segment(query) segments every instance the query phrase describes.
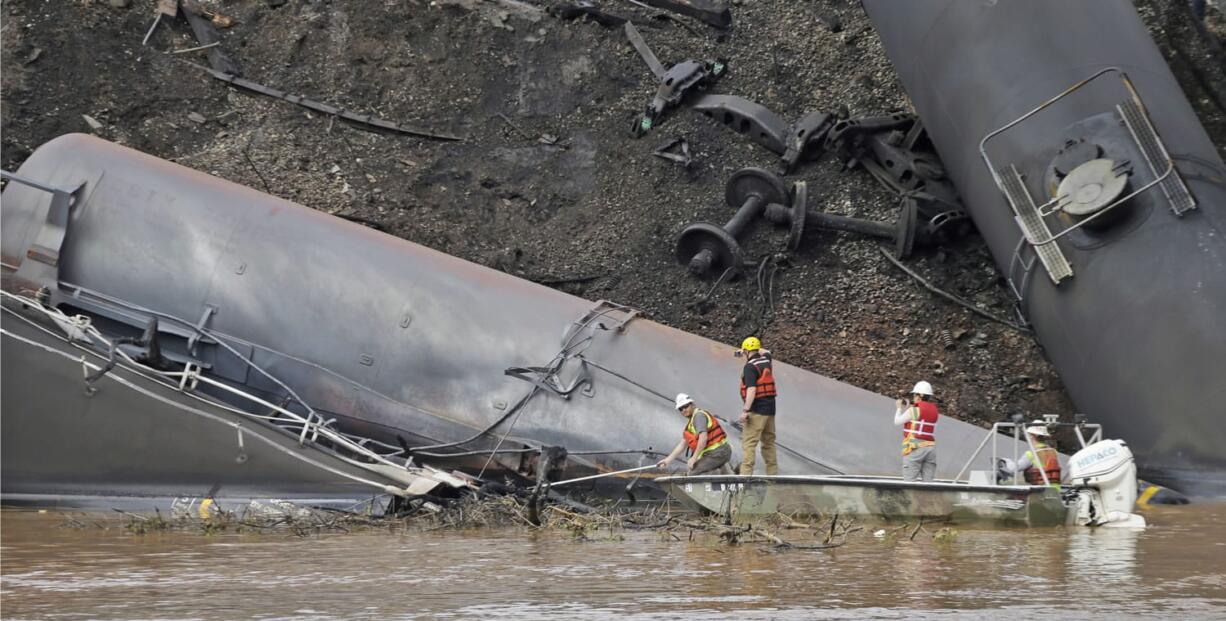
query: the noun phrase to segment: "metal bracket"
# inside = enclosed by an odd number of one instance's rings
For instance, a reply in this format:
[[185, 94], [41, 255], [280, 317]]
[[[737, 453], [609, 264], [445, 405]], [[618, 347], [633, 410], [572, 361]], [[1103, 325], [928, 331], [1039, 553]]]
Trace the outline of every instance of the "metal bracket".
[[691, 90], [701, 89], [708, 85], [723, 74], [726, 64], [720, 60], [705, 61], [687, 60], [673, 65], [666, 70], [631, 21], [625, 21], [624, 30], [628, 39], [660, 83], [656, 93], [641, 119], [636, 119], [632, 129], [632, 134], [637, 137], [644, 134], [655, 126], [667, 110], [677, 106]]
[[611, 327], [600, 321], [596, 321], [596, 326], [603, 330], [613, 330], [619, 333], [623, 333], [628, 323], [636, 318], [642, 316], [642, 312], [636, 309], [602, 299], [596, 302], [593, 308], [569, 326], [563, 336], [562, 343], [564, 347], [568, 345], [576, 332], [589, 326], [599, 318], [610, 318], [610, 313], [622, 313], [621, 317]]
[[585, 362], [581, 360], [581, 365], [578, 373], [573, 381], [568, 385], [562, 384], [555, 369], [550, 367], [512, 367], [505, 370], [505, 375], [526, 381], [537, 387], [554, 393], [566, 399], [570, 398], [571, 394], [581, 387], [591, 385], [592, 377]]
[[680, 137], [676, 137], [662, 144], [653, 151], [654, 156], [679, 164], [684, 168], [689, 169], [694, 160], [691, 153], [688, 141]]
[[735, 131], [748, 136], [752, 141], [781, 156], [787, 152], [786, 142], [789, 132], [789, 125], [774, 112], [762, 105], [739, 96], [705, 94], [695, 99], [690, 107], [709, 117], [719, 121]]
[[52, 194], [51, 201], [45, 220], [25, 254], [16, 274], [18, 280], [35, 284], [53, 294], [58, 291], [60, 255], [66, 235], [69, 217], [72, 209], [77, 203], [86, 184], [82, 182], [71, 188], [48, 185], [4, 171], [0, 171], [1, 178]]
[[651, 72], [658, 78], [663, 78], [666, 72], [662, 64], [638, 31], [631, 22], [627, 22], [624, 27], [624, 31], [631, 44], [640, 55], [648, 66]]
[[793, 124], [786, 140], [786, 149], [782, 157], [780, 173], [786, 174], [796, 165], [810, 145], [823, 145], [827, 133], [834, 125], [836, 121], [836, 115], [821, 111], [814, 111], [804, 116]]
[[218, 309], [215, 305], [207, 304], [200, 319], [195, 325], [194, 333], [188, 338], [187, 345], [188, 352], [192, 355], [196, 355], [196, 345], [204, 335], [206, 329], [207, 329], [213, 315], [215, 315]]
[[[594, 397], [593, 379], [588, 367], [588, 363], [575, 353], [576, 348], [591, 341], [591, 336], [575, 341], [581, 331], [594, 328], [622, 333], [629, 322], [641, 315], [641, 311], [605, 300], [600, 300], [580, 318], [570, 324], [563, 334], [561, 351], [547, 367], [512, 367], [505, 370], [505, 375], [526, 381], [540, 389], [555, 393], [567, 400], [578, 389], [583, 388], [583, 394], [589, 397]], [[581, 364], [573, 381], [567, 385], [562, 384], [558, 374], [567, 361], [577, 358]], [[621, 317], [614, 317], [612, 313], [620, 313]], [[608, 319], [610, 323], [606, 324], [602, 319]]]
[[851, 150], [855, 143], [864, 137], [888, 131], [902, 128], [914, 122], [914, 116], [908, 113], [899, 112], [883, 116], [852, 119], [843, 119], [836, 122], [826, 135], [825, 140], [826, 148], [833, 151], [844, 151]]

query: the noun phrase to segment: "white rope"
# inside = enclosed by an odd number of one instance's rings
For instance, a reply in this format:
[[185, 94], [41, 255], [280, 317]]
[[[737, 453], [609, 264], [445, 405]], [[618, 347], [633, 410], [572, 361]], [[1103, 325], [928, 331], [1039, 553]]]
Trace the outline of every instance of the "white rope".
[[[168, 379], [179, 378], [178, 389], [185, 394], [190, 390], [195, 390], [200, 381], [277, 412], [286, 418], [277, 418], [251, 413], [244, 410], [210, 404], [242, 416], [267, 420], [285, 420], [302, 426], [300, 444], [308, 431], [312, 432], [312, 440], [316, 441], [321, 433], [328, 439], [352, 452], [382, 464], [405, 470], [403, 465], [395, 463], [345, 436], [291, 411], [225, 384], [201, 375], [199, 365], [187, 363], [183, 372], [164, 372], [153, 369], [136, 361], [120, 349], [115, 350], [129, 364], [147, 372]], [[56, 309], [49, 309], [36, 301], [6, 292], [0, 291], [3, 296], [13, 299], [46, 315], [62, 328], [65, 323], [81, 326], [82, 332], [96, 339], [109, 349], [110, 343], [89, 321], [79, 322]], [[9, 309], [4, 310], [31, 325], [50, 334], [46, 329]], [[365, 464], [339, 455], [335, 456], [358, 467]], [[90, 372], [83, 370], [87, 365], [95, 370], [102, 368], [87, 363], [82, 355], [83, 372], [87, 377]], [[314, 418], [324, 419], [316, 414]]]

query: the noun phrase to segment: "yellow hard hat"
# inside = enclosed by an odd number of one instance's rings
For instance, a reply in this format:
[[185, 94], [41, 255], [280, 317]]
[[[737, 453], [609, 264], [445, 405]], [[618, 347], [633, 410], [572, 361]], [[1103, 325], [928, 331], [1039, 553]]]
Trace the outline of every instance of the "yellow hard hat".
[[751, 336], [743, 340], [740, 348], [747, 351], [755, 351], [761, 349], [761, 342], [757, 337]]

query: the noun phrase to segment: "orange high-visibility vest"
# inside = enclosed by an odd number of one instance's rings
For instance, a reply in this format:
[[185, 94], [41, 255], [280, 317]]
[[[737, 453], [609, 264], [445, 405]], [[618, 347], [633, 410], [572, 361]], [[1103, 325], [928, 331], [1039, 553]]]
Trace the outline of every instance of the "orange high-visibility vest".
[[1037, 443], [1035, 453], [1028, 452], [1031, 456], [1032, 465], [1024, 471], [1024, 476], [1027, 483], [1031, 485], [1044, 485], [1043, 477], [1040, 470], [1046, 472], [1048, 484], [1058, 486], [1061, 480], [1062, 472], [1057, 451], [1052, 447]]
[[939, 415], [937, 407], [933, 403], [926, 401], [921, 401], [911, 407], [918, 409], [918, 416], [913, 418], [904, 424], [904, 440], [912, 439], [922, 442], [935, 442], [935, 430]]
[[[776, 397], [776, 388], [773, 376], [771, 356], [762, 354], [748, 361], [747, 363], [755, 366], [759, 373], [755, 386], [756, 390], [755, 394], [755, 398]], [[747, 387], [744, 382], [744, 378], [742, 374], [740, 389], [741, 400], [744, 401], [747, 391]]]
[[699, 456], [721, 446], [727, 442], [727, 436], [716, 418], [704, 409], [696, 409], [689, 421], [684, 431], [684, 438], [692, 454], [697, 451], [698, 441], [701, 432], [696, 429], [693, 419], [701, 414], [709, 418], [707, 427], [714, 427], [707, 429], [708, 437], [707, 444]]

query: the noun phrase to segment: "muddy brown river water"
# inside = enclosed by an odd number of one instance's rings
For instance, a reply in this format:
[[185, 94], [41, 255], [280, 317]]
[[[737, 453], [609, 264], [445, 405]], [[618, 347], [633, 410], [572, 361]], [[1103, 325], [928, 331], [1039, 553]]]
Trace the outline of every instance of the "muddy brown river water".
[[866, 533], [833, 550], [775, 552], [757, 543], [731, 546], [707, 535], [677, 540], [660, 532], [599, 532], [584, 542], [559, 531], [369, 532], [300, 538], [287, 534], [131, 534], [124, 529], [66, 528], [63, 514], [5, 511], [0, 516], [0, 614], [5, 619], [723, 619], [1099, 619], [1103, 618], [1226, 619], [1226, 503], [1152, 508], [1145, 515], [1154, 524], [1145, 531], [1065, 529], [1023, 530], [960, 530], [951, 541], [935, 541], [931, 536], [875, 538]]

